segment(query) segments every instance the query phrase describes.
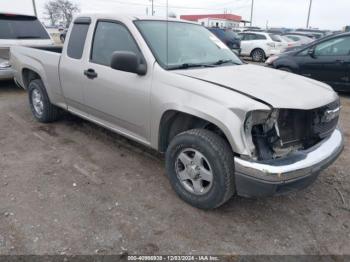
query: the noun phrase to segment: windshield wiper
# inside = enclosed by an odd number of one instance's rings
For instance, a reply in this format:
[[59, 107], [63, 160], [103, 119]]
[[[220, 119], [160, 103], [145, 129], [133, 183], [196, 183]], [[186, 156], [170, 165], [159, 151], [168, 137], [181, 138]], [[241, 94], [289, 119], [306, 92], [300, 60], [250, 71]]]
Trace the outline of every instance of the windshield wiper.
[[241, 64], [234, 61], [230, 59], [226, 59], [228, 60], [219, 60], [211, 65], [220, 65], [224, 64], [229, 63], [237, 65], [241, 65]]
[[41, 37], [37, 36], [18, 36], [15, 38], [20, 39], [41, 39]]
[[183, 64], [174, 66], [170, 66], [169, 65], [168, 70], [185, 69], [199, 67], [212, 67], [216, 66], [212, 64], [196, 63], [185, 63]]

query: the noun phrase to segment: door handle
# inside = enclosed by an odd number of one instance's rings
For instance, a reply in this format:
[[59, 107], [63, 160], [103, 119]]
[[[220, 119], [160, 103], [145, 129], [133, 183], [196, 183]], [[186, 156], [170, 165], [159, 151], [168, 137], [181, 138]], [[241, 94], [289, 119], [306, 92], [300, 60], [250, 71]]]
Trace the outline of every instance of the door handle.
[[341, 64], [345, 64], [345, 60], [336, 60], [336, 62]]
[[88, 69], [84, 71], [84, 75], [86, 75], [89, 79], [93, 79], [97, 77], [98, 75], [95, 71], [94, 69]]

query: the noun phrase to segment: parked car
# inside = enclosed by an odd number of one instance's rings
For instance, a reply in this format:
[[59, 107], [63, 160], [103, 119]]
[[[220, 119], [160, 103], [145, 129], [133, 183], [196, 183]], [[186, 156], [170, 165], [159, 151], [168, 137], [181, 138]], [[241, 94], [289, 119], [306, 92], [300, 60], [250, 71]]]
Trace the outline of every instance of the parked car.
[[249, 26], [246, 27], [236, 27], [231, 29], [233, 32], [240, 33], [248, 31], [257, 31], [261, 32], [264, 30], [259, 27]]
[[313, 34], [306, 32], [298, 32], [294, 31], [289, 33], [288, 34], [288, 35], [292, 35], [305, 36], [314, 40], [318, 40], [317, 39]]
[[10, 47], [15, 45], [32, 46], [43, 46], [52, 45], [53, 42], [50, 36], [44, 27], [39, 21], [36, 17], [23, 15], [13, 14], [6, 14], [0, 13], [0, 80], [5, 80], [12, 79], [14, 73], [9, 62], [9, 51]]
[[269, 58], [266, 62], [269, 66], [275, 68], [291, 72], [315, 79], [326, 83], [332, 86], [336, 91], [350, 91], [350, 32], [324, 38], [308, 45], [300, 49]]
[[247, 56], [251, 57], [254, 62], [263, 62], [267, 58], [271, 56], [271, 55], [275, 55], [279, 54], [284, 51], [285, 47], [281, 41], [281, 39], [276, 35], [263, 32], [245, 32], [239, 34], [241, 38], [241, 56]]
[[286, 33], [288, 34], [283, 34], [282, 36], [286, 37], [294, 41], [300, 46], [302, 46], [310, 43], [314, 41], [314, 39], [309, 37], [305, 35], [301, 35], [290, 33]]
[[229, 29], [213, 28], [209, 28], [210, 31], [215, 35], [223, 42], [232, 50], [237, 54], [239, 55], [241, 52], [241, 41], [240, 37], [236, 33]]
[[295, 47], [299, 45], [298, 42], [295, 41], [282, 35], [278, 35], [275, 37], [279, 38], [282, 44], [282, 48], [285, 49], [282, 51], [284, 51], [289, 48]]
[[329, 31], [320, 30], [316, 29], [297, 29], [294, 31], [301, 33], [303, 33], [308, 34], [313, 36], [317, 39], [323, 38], [324, 37], [328, 35], [329, 33]]
[[60, 34], [60, 39], [63, 44], [65, 41], [68, 30], [69, 29], [64, 29]]
[[338, 128], [340, 101], [338, 95], [327, 85], [298, 76], [260, 66], [245, 64], [225, 45], [215, 37], [205, 28], [195, 23], [158, 18], [97, 14], [79, 16], [70, 29], [62, 51], [23, 47], [11, 47], [11, 61], [16, 71], [15, 77], [18, 84], [28, 90], [31, 111], [38, 121], [45, 123], [57, 120], [61, 110], [65, 110], [119, 133], [165, 154], [166, 172], [173, 188], [182, 199], [195, 207], [209, 209], [218, 207], [227, 201], [235, 194], [247, 197], [280, 194], [306, 187], [313, 182], [321, 171], [335, 161], [343, 149], [343, 137]]
[[290, 32], [293, 30], [286, 28], [271, 28], [267, 30], [266, 31], [266, 32], [278, 35], [282, 35], [286, 33]]

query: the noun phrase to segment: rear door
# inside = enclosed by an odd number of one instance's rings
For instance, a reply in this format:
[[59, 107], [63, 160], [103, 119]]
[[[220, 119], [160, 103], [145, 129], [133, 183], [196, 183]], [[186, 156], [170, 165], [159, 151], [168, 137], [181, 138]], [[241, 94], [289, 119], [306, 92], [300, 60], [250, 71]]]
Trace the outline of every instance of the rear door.
[[350, 36], [342, 36], [324, 41], [312, 47], [314, 51], [313, 55], [308, 54], [309, 50], [305, 50], [303, 58], [300, 62], [300, 66], [301, 74], [324, 82], [330, 85], [337, 90], [350, 90]]
[[87, 67], [84, 57], [88, 55], [88, 51], [84, 52], [86, 41], [87, 36], [91, 22], [91, 18], [77, 18], [74, 22], [69, 38], [68, 43], [66, 44], [62, 54], [62, 56], [59, 68], [60, 77], [62, 89], [67, 104], [70, 109], [81, 113], [85, 110], [85, 105], [83, 92], [85, 77], [83, 68]]
[[249, 56], [254, 47], [254, 43], [256, 40], [257, 39], [256, 34], [248, 33], [242, 33], [244, 34], [240, 34], [241, 38], [241, 54]]

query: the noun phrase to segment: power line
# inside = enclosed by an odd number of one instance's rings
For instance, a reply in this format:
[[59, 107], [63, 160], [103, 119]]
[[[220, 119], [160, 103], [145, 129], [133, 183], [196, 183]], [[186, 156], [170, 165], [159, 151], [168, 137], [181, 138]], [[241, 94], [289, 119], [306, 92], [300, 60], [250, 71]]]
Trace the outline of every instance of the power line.
[[[169, 4], [169, 8], [175, 9], [179, 9], [196, 10], [221, 10], [224, 8], [209, 8], [197, 7], [179, 6], [170, 6]], [[140, 3], [132, 2], [124, 2], [116, 0], [105, 0], [103, 1], [107, 1], [115, 3], [124, 5], [143, 6], [148, 6], [150, 5]], [[162, 8], [166, 8], [166, 5], [159, 5], [153, 4], [153, 8], [155, 7]], [[237, 8], [231, 8], [234, 9], [240, 9], [250, 6], [248, 5], [244, 5], [246, 6], [241, 6]]]

